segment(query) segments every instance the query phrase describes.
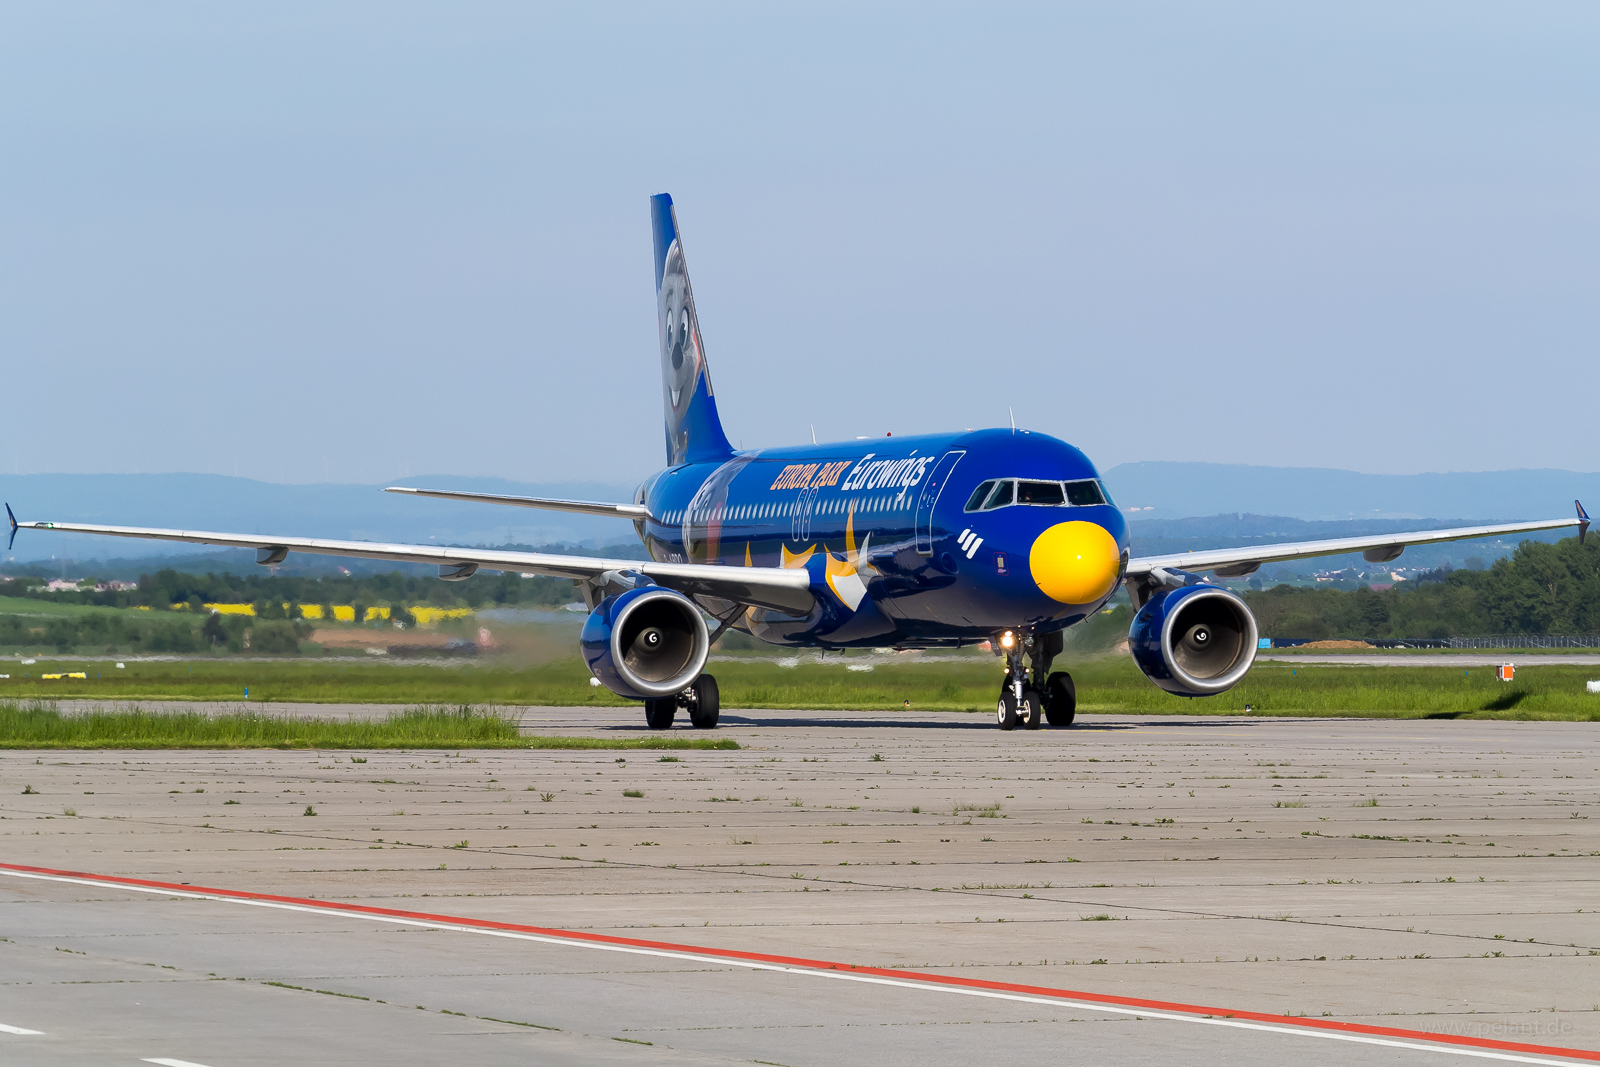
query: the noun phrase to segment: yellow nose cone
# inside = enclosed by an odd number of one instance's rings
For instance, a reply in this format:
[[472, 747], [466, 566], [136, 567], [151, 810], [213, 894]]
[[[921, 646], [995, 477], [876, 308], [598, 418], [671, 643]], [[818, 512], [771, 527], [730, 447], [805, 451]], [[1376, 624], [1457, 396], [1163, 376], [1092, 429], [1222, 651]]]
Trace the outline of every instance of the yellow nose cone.
[[1100, 525], [1085, 521], [1071, 521], [1054, 525], [1039, 535], [1030, 550], [1029, 563], [1033, 580], [1046, 595], [1057, 601], [1072, 605], [1090, 604], [1106, 595], [1115, 583], [1120, 566], [1120, 549], [1112, 535]]

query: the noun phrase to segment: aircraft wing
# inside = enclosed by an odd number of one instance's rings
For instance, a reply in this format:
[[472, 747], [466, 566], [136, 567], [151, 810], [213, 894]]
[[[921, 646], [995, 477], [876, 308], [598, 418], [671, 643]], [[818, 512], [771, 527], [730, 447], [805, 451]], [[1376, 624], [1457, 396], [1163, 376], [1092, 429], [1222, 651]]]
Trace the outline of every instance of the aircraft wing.
[[1397, 558], [1407, 546], [1576, 527], [1581, 541], [1587, 530], [1590, 521], [1580, 502], [1575, 501], [1577, 515], [1573, 518], [1378, 535], [1208, 550], [1135, 558], [1130, 561], [1126, 572], [1129, 578], [1139, 578], [1156, 570], [1211, 571], [1221, 577], [1236, 577], [1252, 573], [1265, 563], [1360, 552], [1370, 562], [1386, 562]]
[[488, 503], [638, 519], [649, 518], [648, 509], [642, 505], [569, 500], [459, 491], [435, 490], [406, 487], [387, 487], [385, 492], [463, 501]]
[[524, 552], [229, 533], [52, 522], [19, 522], [11, 515], [13, 537], [18, 529], [35, 529], [257, 549], [257, 561], [267, 566], [282, 561], [289, 551], [403, 562], [439, 564], [441, 574], [467, 578], [477, 567], [583, 580], [600, 580], [608, 571], [643, 573], [658, 584], [691, 595], [699, 595], [801, 615], [811, 612], [815, 602], [808, 572], [802, 568], [742, 567], [689, 563], [685, 564]]

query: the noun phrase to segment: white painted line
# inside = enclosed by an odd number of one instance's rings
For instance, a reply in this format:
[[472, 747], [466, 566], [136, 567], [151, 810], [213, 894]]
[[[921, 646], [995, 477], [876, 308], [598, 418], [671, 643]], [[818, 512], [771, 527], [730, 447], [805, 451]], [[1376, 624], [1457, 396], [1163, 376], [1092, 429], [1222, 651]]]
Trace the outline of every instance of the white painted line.
[[[1040, 1005], [1077, 1008], [1086, 1011], [1340, 1041], [1450, 1055], [1556, 1067], [1569, 1067], [1586, 1056], [1558, 1060], [1515, 1053], [1449, 1045], [1440, 1045], [1369, 1035], [1254, 1022], [1235, 1018], [1194, 1015], [1137, 1007], [941, 984], [671, 950], [596, 942], [523, 932], [462, 925], [443, 920], [426, 920], [267, 900], [256, 900], [187, 890], [135, 885], [61, 875], [0, 870], [0, 875], [208, 901], [441, 930], [587, 949], [663, 958], [803, 976]], [[198, 1064], [172, 1059], [146, 1059], [166, 1067], [206, 1067]]]
[[163, 1067], [207, 1067], [204, 1065], [184, 1060], [172, 1058], [143, 1058], [142, 1062], [160, 1065]]
[[0, 1033], [4, 1033], [27, 1036], [32, 1035], [40, 1035], [44, 1032], [35, 1030], [3, 1024], [0, 1024]]

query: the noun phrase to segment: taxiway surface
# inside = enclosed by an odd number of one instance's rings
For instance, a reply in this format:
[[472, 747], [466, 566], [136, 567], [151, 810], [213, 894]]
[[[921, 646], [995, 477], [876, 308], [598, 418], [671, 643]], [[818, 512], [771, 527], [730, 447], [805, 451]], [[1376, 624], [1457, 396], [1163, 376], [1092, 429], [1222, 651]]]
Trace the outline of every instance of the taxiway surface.
[[[7, 752], [0, 755], [0, 862], [875, 967], [1572, 1049], [1600, 1049], [1600, 843], [1595, 830], [1600, 724], [1090, 717], [1073, 730], [1002, 734], [972, 714], [754, 713], [726, 714], [720, 735], [740, 741], [742, 751], [279, 752]], [[1289, 1055], [1351, 1063], [1441, 1062], [1456, 1055], [1155, 1018], [1153, 1013], [1013, 1000], [749, 968], [726, 960], [657, 956], [322, 913], [10, 875], [0, 878], [0, 1026], [41, 1034], [0, 1033], [0, 1062], [51, 1065], [174, 1059], [216, 1067], [272, 1063], [602, 1062], [963, 1063], [998, 1055], [1105, 1062], [1279, 1063]], [[530, 709], [525, 725], [539, 732], [637, 735], [632, 710]]]

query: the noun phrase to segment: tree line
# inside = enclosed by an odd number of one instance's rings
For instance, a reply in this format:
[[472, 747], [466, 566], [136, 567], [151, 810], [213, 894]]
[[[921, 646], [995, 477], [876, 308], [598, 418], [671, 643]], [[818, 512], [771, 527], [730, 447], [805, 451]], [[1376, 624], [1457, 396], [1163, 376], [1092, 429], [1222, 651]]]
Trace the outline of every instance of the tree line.
[[514, 572], [481, 572], [464, 581], [446, 582], [430, 576], [407, 575], [399, 571], [371, 576], [305, 577], [223, 573], [189, 574], [170, 568], [140, 576], [136, 590], [48, 591], [36, 577], [0, 579], [0, 594], [66, 603], [113, 608], [143, 607], [164, 608], [183, 603], [197, 610], [205, 603], [254, 604], [261, 615], [283, 617], [281, 604], [328, 604], [393, 607], [422, 605], [474, 608], [500, 606], [556, 607], [578, 599], [570, 579], [539, 576], [524, 578]]
[[154, 615], [118, 614], [107, 611], [82, 613], [48, 618], [24, 615], [0, 615], [0, 647], [21, 650], [54, 649], [57, 653], [79, 652], [153, 654], [223, 651], [273, 654], [298, 652], [301, 641], [310, 636], [313, 628], [306, 621], [265, 621], [241, 615], [208, 614], [203, 621], [183, 615]]
[[[46, 590], [37, 577], [0, 578], [0, 595], [110, 609], [151, 608], [150, 612], [88, 612], [62, 616], [33, 615], [20, 608], [16, 614], [0, 614], [0, 648], [113, 653], [189, 653], [207, 651], [293, 654], [312, 633], [315, 624], [300, 617], [300, 605], [323, 606], [321, 625], [332, 625], [331, 605], [353, 605], [358, 619], [365, 619], [368, 607], [388, 607], [390, 622], [416, 623], [409, 608], [422, 606], [482, 608], [504, 606], [555, 608], [578, 598], [570, 579], [483, 572], [459, 583], [397, 572], [369, 576], [307, 577], [213, 573], [195, 575], [169, 568], [140, 576], [136, 590]], [[252, 604], [254, 615], [209, 613], [204, 604]], [[188, 611], [171, 612], [175, 605]]]
[[1600, 632], [1600, 537], [1581, 545], [1575, 537], [1552, 543], [1524, 541], [1513, 554], [1482, 570], [1437, 569], [1383, 591], [1364, 587], [1351, 591], [1284, 586], [1244, 593], [1263, 636], [1312, 639], [1431, 638], [1509, 634], [1587, 634]]

